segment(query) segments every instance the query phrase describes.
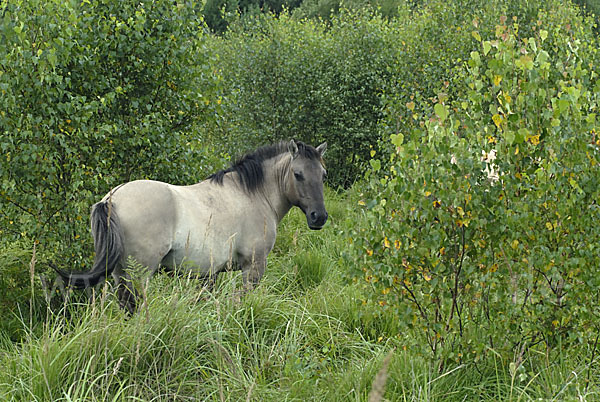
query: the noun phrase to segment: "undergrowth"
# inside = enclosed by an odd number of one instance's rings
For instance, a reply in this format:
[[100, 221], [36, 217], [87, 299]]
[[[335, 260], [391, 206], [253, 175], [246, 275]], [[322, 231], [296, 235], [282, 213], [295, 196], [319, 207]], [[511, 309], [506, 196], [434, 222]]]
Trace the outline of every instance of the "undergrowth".
[[[208, 292], [194, 279], [161, 273], [148, 282], [140, 310], [130, 318], [119, 309], [108, 284], [96, 289], [89, 301], [67, 303], [51, 312], [40, 330], [32, 331], [18, 344], [2, 337], [0, 344], [0, 400], [69, 401], [139, 400], [148, 401], [206, 400], [355, 401], [376, 400], [473, 400], [594, 399], [598, 397], [599, 373], [590, 360], [591, 349], [565, 351], [553, 356], [532, 349], [516, 371], [511, 368], [512, 357], [491, 353], [492, 359], [474, 364], [449, 366], [440, 374], [437, 364], [405, 347], [411, 333], [400, 333], [397, 319], [390, 313], [365, 301], [358, 287], [347, 284], [340, 251], [344, 240], [339, 235], [339, 227], [362, 218], [347, 206], [346, 198], [330, 192], [326, 195], [332, 221], [320, 232], [308, 231], [301, 212], [293, 211], [284, 221], [264, 279], [254, 291], [240, 296], [241, 278], [237, 271], [222, 275], [214, 292]], [[382, 369], [384, 358], [389, 355], [388, 364]], [[382, 394], [373, 391], [378, 386]]]

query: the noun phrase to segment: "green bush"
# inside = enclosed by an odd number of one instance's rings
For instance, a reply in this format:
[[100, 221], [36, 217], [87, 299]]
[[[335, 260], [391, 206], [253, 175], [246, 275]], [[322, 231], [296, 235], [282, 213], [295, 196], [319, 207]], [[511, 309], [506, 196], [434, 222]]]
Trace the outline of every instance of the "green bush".
[[193, 2], [147, 1], [56, 1], [21, 0], [2, 3], [0, 27], [0, 197], [0, 233], [7, 238], [27, 237], [39, 240], [41, 250], [49, 246], [58, 248], [77, 265], [74, 256], [82, 256], [80, 236], [86, 234], [88, 207], [114, 185], [137, 178], [150, 178], [181, 182], [195, 180], [203, 160], [187, 130], [197, 119], [209, 120], [215, 111], [211, 99], [216, 83], [209, 65], [211, 56], [204, 52], [203, 25]]
[[537, 4], [496, 0], [482, 6], [480, 1], [464, 0], [450, 2], [431, 0], [422, 7], [403, 2], [395, 5], [393, 17], [383, 17], [387, 12], [364, 5], [353, 11], [343, 8], [324, 21], [317, 19], [302, 19], [302, 6], [292, 14], [268, 15], [241, 18], [224, 37], [212, 42], [213, 50], [218, 56], [218, 69], [222, 79], [223, 103], [217, 124], [205, 130], [223, 143], [224, 149], [248, 150], [258, 145], [286, 138], [297, 138], [313, 144], [325, 140], [329, 143], [327, 158], [330, 182], [334, 186], [348, 187], [360, 177], [366, 168], [370, 150], [382, 136], [409, 128], [413, 114], [420, 116], [431, 113], [430, 101], [439, 95], [450, 96], [455, 87], [451, 71], [469, 57], [473, 37], [470, 29], [465, 29], [474, 21], [482, 26], [480, 36], [492, 31], [498, 17], [504, 14], [515, 15], [520, 22], [537, 19]]
[[[33, 269], [35, 274], [35, 261], [32, 257], [32, 246], [20, 242], [12, 244], [4, 244], [0, 251], [0, 295], [0, 315], [2, 319], [0, 323], [0, 334], [14, 340], [19, 339], [32, 322], [35, 307], [34, 302], [43, 300], [38, 281], [34, 277], [33, 284], [31, 270]], [[32, 283], [34, 288], [32, 293]]]
[[262, 13], [273, 13], [277, 15], [284, 11], [289, 11], [294, 9], [302, 3], [302, 0], [211, 0], [206, 0], [202, 10], [207, 25], [215, 34], [222, 34], [226, 32], [230, 24], [240, 18], [252, 17]]
[[598, 43], [589, 23], [570, 9], [551, 4], [529, 23], [501, 16], [492, 29], [477, 22], [470, 28], [475, 47], [466, 63], [453, 71], [453, 88], [422, 109], [431, 111], [431, 115], [414, 115], [407, 131], [390, 134], [381, 157], [372, 158], [368, 188], [362, 201], [368, 225], [349, 233], [354, 240], [355, 281], [362, 282], [385, 309], [394, 309], [405, 326], [422, 333], [423, 352], [437, 357], [441, 366], [448, 361], [479, 361], [489, 350], [514, 351], [516, 367], [527, 349], [542, 342], [549, 350], [563, 342], [578, 343], [590, 340], [598, 329], [597, 289], [600, 284], [600, 267], [598, 218], [600, 140], [597, 118], [600, 82], [595, 71]]
[[332, 20], [331, 26], [311, 20], [299, 21], [287, 15], [282, 15], [277, 19], [271, 16], [261, 16], [243, 23], [214, 44], [214, 51], [219, 54], [219, 70], [222, 75], [224, 88], [221, 123], [214, 131], [226, 149], [248, 150], [258, 145], [286, 138], [296, 138], [312, 144], [327, 141], [329, 145], [326, 159], [331, 184], [338, 186], [347, 185], [355, 180], [368, 156], [369, 146], [377, 143], [377, 123], [381, 115], [381, 92], [385, 82], [389, 77], [388, 65], [395, 63], [393, 27], [378, 16], [367, 13], [346, 13]]

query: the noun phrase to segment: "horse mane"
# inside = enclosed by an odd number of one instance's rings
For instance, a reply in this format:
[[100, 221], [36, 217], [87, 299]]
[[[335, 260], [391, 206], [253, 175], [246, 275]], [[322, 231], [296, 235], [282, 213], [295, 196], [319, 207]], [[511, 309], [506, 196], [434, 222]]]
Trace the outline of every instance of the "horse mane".
[[[248, 153], [239, 158], [227, 168], [219, 171], [207, 177], [213, 182], [222, 185], [225, 174], [232, 172], [237, 173], [242, 184], [246, 191], [250, 193], [255, 191], [264, 183], [264, 175], [263, 166], [265, 161], [272, 158], [289, 151], [288, 145], [289, 141], [282, 141], [276, 144], [264, 146], [257, 149], [254, 152]], [[315, 148], [309, 145], [299, 141], [295, 141], [298, 148], [298, 155], [310, 159], [321, 161], [321, 156]]]

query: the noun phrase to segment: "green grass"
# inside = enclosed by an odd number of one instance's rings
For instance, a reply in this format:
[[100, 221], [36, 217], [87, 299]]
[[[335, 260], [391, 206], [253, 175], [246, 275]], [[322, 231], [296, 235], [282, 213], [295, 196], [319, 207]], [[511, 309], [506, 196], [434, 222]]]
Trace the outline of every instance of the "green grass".
[[144, 306], [130, 319], [118, 308], [108, 286], [99, 292], [90, 303], [71, 303], [51, 314], [37, 331], [27, 331], [27, 324], [22, 324], [27, 335], [19, 344], [0, 336], [0, 400], [31, 401], [174, 401], [200, 400], [233, 401], [365, 401], [387, 354], [393, 350], [387, 372], [384, 399], [393, 401], [500, 400], [600, 400], [598, 358], [590, 365], [591, 345], [550, 355], [532, 350], [513, 374], [509, 367], [515, 356], [502, 356], [491, 351], [487, 360], [472, 364], [456, 364], [438, 372], [436, 363], [405, 346], [414, 333], [401, 333], [396, 317], [362, 301], [361, 290], [355, 285], [349, 285], [344, 276], [345, 267], [340, 253], [346, 243], [339, 235], [340, 226], [359, 220], [342, 196], [328, 191], [327, 200], [332, 221], [320, 232], [309, 231], [301, 212], [293, 211], [284, 221], [265, 276], [258, 288], [241, 298], [237, 297], [241, 284], [240, 273], [228, 273], [221, 278], [214, 292], [207, 294], [195, 280], [158, 274], [148, 285]]

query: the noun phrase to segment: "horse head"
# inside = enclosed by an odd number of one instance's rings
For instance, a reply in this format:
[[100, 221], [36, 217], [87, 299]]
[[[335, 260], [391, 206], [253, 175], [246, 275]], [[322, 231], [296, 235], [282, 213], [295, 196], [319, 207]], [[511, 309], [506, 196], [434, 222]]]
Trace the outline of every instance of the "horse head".
[[309, 228], [316, 230], [321, 229], [327, 220], [328, 216], [324, 203], [323, 182], [326, 175], [322, 157], [326, 150], [328, 144], [324, 143], [315, 148], [298, 141], [293, 140], [288, 143], [288, 149], [292, 156], [288, 177], [287, 196], [292, 205], [299, 207], [305, 214]]

